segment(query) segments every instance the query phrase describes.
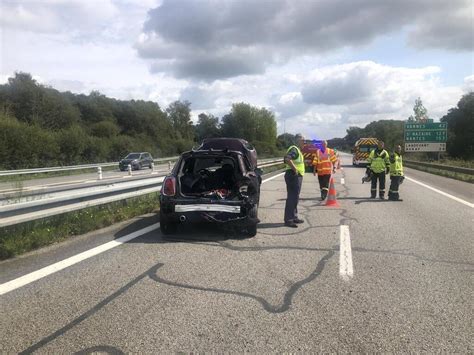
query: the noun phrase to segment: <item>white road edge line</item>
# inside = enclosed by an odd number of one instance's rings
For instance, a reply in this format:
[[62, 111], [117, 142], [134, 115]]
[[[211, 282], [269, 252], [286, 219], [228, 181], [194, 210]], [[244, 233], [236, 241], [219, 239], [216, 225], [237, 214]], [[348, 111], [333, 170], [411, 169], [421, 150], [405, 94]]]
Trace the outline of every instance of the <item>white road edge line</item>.
[[286, 173], [282, 173], [278, 174], [269, 178], [266, 179], [261, 182], [264, 183], [274, 179], [285, 174]]
[[[78, 254], [43, 268], [20, 277], [2, 284], [0, 284], [0, 295], [2, 295], [45, 277], [94, 256], [116, 247], [145, 234], [159, 228], [159, 223], [154, 224], [117, 239]], [[285, 174], [281, 173], [262, 181], [264, 183]]]
[[346, 281], [350, 280], [353, 276], [353, 267], [351, 245], [349, 229], [349, 226], [345, 225], [340, 225], [340, 245], [339, 268], [339, 273], [342, 279]]
[[133, 239], [157, 229], [159, 227], [159, 223], [154, 224], [117, 239], [91, 249], [58, 262], [5, 283], [0, 284], [0, 296], [42, 278], [64, 269], [91, 257], [123, 244]]
[[468, 206], [469, 207], [474, 208], [474, 204], [454, 196], [430, 186], [406, 176], [405, 177], [406, 179], [420, 185], [438, 193], [442, 195], [452, 199], [463, 204]]

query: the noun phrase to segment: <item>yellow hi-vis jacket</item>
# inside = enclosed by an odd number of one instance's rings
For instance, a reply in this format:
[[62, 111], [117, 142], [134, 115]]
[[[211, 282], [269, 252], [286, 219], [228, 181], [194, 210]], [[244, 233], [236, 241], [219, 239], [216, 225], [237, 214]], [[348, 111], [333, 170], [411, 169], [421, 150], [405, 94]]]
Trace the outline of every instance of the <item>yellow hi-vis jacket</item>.
[[[297, 159], [292, 159], [295, 166], [299, 175], [304, 176], [305, 172], [304, 158], [302, 153], [300, 149], [296, 146], [294, 145], [289, 147], [287, 151], [287, 156], [294, 147], [299, 155], [295, 158]], [[292, 169], [290, 165], [286, 163], [286, 167], [287, 171]]]
[[404, 175], [403, 170], [403, 165], [402, 156], [396, 152], [394, 152], [390, 157], [390, 175], [393, 176], [402, 176]]
[[337, 158], [332, 149], [326, 148], [325, 152], [322, 152], [319, 148], [313, 158], [312, 165], [315, 166], [318, 175], [331, 175], [333, 168], [333, 164], [336, 164]]
[[385, 171], [390, 165], [389, 155], [387, 151], [383, 148], [382, 151], [378, 153], [376, 149], [375, 149], [371, 151], [369, 155], [368, 162], [370, 169], [375, 173], [380, 173]]

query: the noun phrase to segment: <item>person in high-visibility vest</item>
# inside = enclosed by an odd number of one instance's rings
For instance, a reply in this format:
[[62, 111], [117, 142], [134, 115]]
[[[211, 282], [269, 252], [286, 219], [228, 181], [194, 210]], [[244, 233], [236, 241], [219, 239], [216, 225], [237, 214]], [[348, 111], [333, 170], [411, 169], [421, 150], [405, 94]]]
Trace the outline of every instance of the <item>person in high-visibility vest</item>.
[[305, 172], [304, 157], [301, 151], [304, 145], [304, 137], [298, 133], [295, 137], [296, 139], [296, 144], [289, 147], [283, 161], [286, 163], [285, 179], [287, 190], [287, 197], [285, 205], [284, 220], [285, 225], [292, 228], [298, 227], [297, 224], [304, 223], [303, 219], [298, 218], [298, 212], [297, 208], [303, 177]]
[[381, 200], [385, 199], [385, 174], [389, 172], [390, 166], [389, 154], [384, 148], [384, 142], [379, 140], [378, 143], [377, 148], [371, 151], [369, 155], [368, 162], [368, 168], [372, 171], [371, 188], [371, 198], [375, 198], [377, 191], [377, 179], [379, 182], [379, 196]]
[[319, 182], [321, 195], [321, 200], [323, 200], [327, 197], [329, 189], [330, 178], [332, 173], [335, 173], [336, 167], [337, 158], [333, 150], [327, 147], [327, 141], [323, 141], [322, 148], [317, 150], [316, 154], [314, 155], [312, 164], [313, 166], [313, 175], [318, 175]]
[[395, 150], [390, 156], [390, 176], [391, 182], [389, 191], [388, 196], [389, 200], [396, 201], [403, 201], [399, 197], [399, 186], [404, 178], [403, 166], [402, 155], [401, 156], [402, 149], [400, 145], [398, 145]]

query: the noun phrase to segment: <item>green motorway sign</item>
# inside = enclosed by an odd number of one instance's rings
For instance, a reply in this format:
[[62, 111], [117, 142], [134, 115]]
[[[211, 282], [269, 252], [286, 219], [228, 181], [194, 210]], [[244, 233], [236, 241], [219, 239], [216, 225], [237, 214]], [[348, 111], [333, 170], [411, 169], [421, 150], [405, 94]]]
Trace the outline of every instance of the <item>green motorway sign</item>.
[[405, 125], [405, 142], [410, 143], [421, 142], [425, 142], [442, 143], [447, 141], [447, 123], [436, 123], [430, 122], [426, 123], [422, 123], [407, 122]]

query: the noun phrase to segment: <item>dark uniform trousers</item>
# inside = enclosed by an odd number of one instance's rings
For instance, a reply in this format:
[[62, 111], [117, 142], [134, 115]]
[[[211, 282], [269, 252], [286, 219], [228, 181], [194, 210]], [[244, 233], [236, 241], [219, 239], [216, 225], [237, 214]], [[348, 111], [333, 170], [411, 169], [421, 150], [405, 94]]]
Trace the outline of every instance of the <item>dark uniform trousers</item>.
[[329, 185], [331, 174], [327, 174], [325, 175], [318, 175], [318, 177], [320, 188], [321, 194], [321, 198], [324, 199], [326, 198], [329, 190]]
[[373, 173], [371, 181], [371, 197], [374, 198], [376, 197], [377, 187], [377, 181], [379, 181], [379, 195], [380, 197], [384, 197], [385, 193], [385, 171], [381, 171], [383, 172], [377, 173], [373, 172]]
[[401, 177], [402, 176], [392, 176], [390, 177], [391, 181], [388, 197], [392, 200], [398, 200], [399, 198], [399, 188]]
[[293, 220], [299, 217], [298, 216], [297, 207], [299, 199], [303, 177], [298, 174], [293, 172], [293, 170], [287, 170], [285, 173], [285, 179], [287, 190], [287, 197], [285, 206], [284, 219], [285, 223]]

